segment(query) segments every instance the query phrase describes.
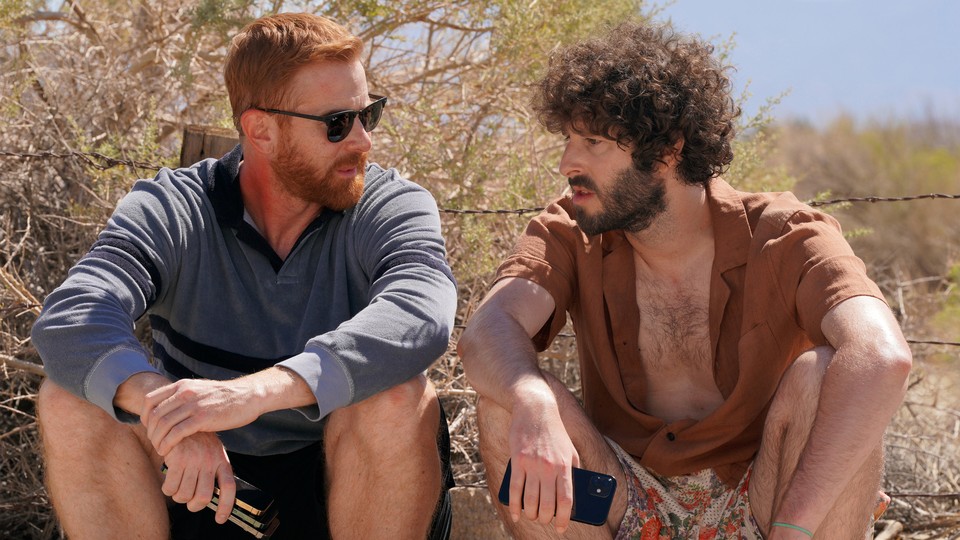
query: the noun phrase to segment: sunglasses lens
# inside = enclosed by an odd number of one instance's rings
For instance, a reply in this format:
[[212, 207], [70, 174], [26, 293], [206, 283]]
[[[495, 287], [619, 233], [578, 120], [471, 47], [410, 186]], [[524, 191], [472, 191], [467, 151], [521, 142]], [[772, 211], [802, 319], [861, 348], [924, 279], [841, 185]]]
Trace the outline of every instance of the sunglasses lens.
[[338, 142], [346, 137], [350, 133], [356, 113], [351, 110], [331, 115], [326, 122], [327, 128], [327, 137], [330, 142]]
[[367, 132], [372, 131], [380, 121], [384, 107], [386, 102], [386, 98], [380, 98], [360, 111], [345, 111], [329, 115], [325, 117], [315, 117], [316, 119], [321, 120], [327, 125], [327, 137], [330, 142], [338, 142], [346, 138], [349, 134], [352, 128], [354, 120], [358, 115], [362, 125]]
[[370, 132], [377, 126], [381, 118], [385, 103], [386, 100], [381, 98], [362, 110], [359, 115], [361, 123], [364, 127], [365, 131]]

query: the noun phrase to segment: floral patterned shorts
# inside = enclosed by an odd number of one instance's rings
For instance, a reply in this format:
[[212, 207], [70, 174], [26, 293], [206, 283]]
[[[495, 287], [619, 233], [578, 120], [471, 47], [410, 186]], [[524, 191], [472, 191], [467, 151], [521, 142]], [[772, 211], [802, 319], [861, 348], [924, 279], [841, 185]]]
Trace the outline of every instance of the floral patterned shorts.
[[692, 474], [670, 477], [662, 477], [642, 467], [618, 445], [608, 439], [608, 443], [616, 452], [625, 472], [628, 494], [627, 509], [616, 537], [617, 540], [734, 540], [762, 540], [763, 536], [750, 511], [748, 491], [752, 466], [734, 489], [728, 488], [710, 468]]

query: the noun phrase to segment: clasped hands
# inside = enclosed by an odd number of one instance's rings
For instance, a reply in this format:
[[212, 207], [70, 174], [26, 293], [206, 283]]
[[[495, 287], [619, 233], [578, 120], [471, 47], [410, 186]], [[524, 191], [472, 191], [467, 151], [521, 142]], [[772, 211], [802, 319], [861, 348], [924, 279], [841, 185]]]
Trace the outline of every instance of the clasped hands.
[[220, 490], [215, 520], [221, 524], [227, 522], [235, 500], [236, 487], [232, 469], [225, 450], [215, 432], [241, 427], [254, 421], [262, 413], [256, 407], [257, 399], [250, 399], [248, 390], [234, 381], [219, 381], [196, 379], [183, 379], [159, 387], [147, 393], [144, 399], [140, 420], [155, 451], [164, 458], [167, 470], [162, 486], [162, 492], [177, 502], [186, 504], [189, 510], [196, 512], [205, 507], [213, 497], [215, 482]]

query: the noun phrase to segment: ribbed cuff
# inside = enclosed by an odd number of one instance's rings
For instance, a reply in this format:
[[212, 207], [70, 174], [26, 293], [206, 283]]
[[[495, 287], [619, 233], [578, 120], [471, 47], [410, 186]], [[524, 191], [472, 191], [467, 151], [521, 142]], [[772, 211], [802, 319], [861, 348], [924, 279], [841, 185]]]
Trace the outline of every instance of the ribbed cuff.
[[125, 423], [135, 423], [139, 421], [139, 417], [116, 407], [113, 403], [119, 386], [132, 376], [139, 373], [147, 372], [161, 374], [158, 370], [150, 364], [142, 351], [126, 348], [122, 348], [110, 352], [97, 363], [88, 375], [84, 384], [84, 398], [105, 411], [118, 421]]
[[310, 346], [304, 352], [292, 357], [277, 364], [293, 371], [305, 381], [314, 394], [317, 402], [316, 406], [299, 407], [295, 409], [312, 421], [319, 421], [334, 410], [349, 405], [353, 396], [353, 389], [352, 380], [349, 374], [338, 359], [329, 351], [322, 347]]

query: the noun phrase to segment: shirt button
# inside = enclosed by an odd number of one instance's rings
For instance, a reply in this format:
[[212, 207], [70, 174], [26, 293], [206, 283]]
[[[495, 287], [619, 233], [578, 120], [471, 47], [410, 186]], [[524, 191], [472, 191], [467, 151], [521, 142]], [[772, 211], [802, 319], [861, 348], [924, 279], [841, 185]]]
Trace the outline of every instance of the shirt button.
[[676, 439], [676, 435], [672, 432], [668, 432], [666, 435], [667, 439], [670, 441], [675, 441]]

